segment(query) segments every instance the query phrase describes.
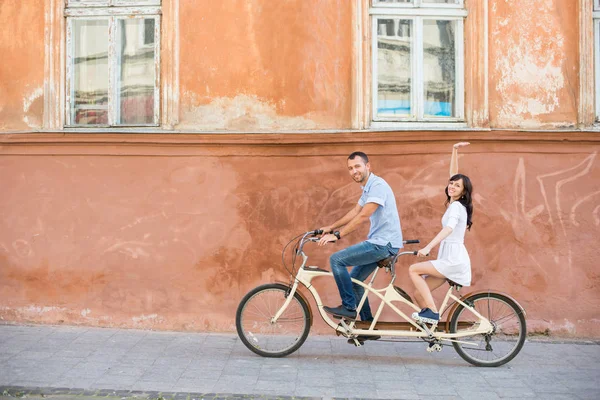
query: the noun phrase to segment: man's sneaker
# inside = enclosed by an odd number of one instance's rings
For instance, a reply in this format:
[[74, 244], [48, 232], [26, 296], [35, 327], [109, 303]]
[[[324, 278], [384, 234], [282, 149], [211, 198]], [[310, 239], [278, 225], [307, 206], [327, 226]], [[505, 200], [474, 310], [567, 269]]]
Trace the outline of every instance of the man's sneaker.
[[412, 318], [416, 320], [417, 322], [422, 323], [437, 324], [439, 321], [439, 313], [437, 313], [433, 312], [430, 308], [424, 308], [418, 313], [416, 313], [416, 312], [412, 314]]
[[356, 311], [347, 309], [341, 305], [337, 307], [332, 307], [324, 306], [323, 309], [328, 313], [333, 315], [337, 317], [343, 318], [356, 319], [357, 315]]

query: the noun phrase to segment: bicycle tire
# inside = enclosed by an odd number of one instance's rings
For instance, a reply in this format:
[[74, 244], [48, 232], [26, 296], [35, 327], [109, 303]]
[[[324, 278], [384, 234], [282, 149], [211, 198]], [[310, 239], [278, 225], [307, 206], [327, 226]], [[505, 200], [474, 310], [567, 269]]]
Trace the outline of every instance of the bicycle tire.
[[[489, 335], [483, 334], [459, 338], [455, 340], [466, 341], [479, 337], [484, 341], [475, 346], [464, 343], [453, 342], [453, 346], [457, 353], [466, 361], [476, 366], [485, 367], [495, 367], [505, 364], [513, 359], [521, 350], [525, 342], [527, 329], [524, 312], [516, 302], [504, 295], [492, 292], [475, 294], [461, 301], [470, 305], [491, 322], [495, 330]], [[477, 317], [460, 303], [450, 318], [450, 332], [455, 333], [476, 328]], [[505, 354], [495, 359], [490, 358], [500, 352], [498, 349], [507, 349]], [[496, 339], [493, 344], [491, 339]], [[480, 347], [485, 344], [484, 349]]]
[[280, 308], [286, 300], [285, 295], [290, 288], [282, 284], [266, 284], [255, 288], [245, 295], [241, 301], [236, 312], [236, 327], [238, 335], [245, 346], [253, 352], [264, 357], [283, 357], [292, 353], [302, 346], [308, 335], [312, 322], [308, 303], [296, 292], [291, 302], [275, 324], [271, 323], [271, 319]]

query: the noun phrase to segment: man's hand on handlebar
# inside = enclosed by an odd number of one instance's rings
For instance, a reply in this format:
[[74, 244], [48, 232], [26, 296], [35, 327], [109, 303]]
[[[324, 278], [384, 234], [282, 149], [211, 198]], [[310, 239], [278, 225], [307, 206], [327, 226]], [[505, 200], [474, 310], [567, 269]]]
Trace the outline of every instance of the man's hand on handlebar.
[[318, 229], [323, 232], [323, 234], [333, 233], [333, 227], [331, 226], [326, 226]]
[[[326, 234], [324, 234], [320, 239], [318, 243], [319, 246], [323, 246], [327, 243], [330, 242], [334, 242], [338, 240], [338, 239], [334, 234], [328, 233]], [[330, 231], [326, 231], [324, 232], [328, 232]]]

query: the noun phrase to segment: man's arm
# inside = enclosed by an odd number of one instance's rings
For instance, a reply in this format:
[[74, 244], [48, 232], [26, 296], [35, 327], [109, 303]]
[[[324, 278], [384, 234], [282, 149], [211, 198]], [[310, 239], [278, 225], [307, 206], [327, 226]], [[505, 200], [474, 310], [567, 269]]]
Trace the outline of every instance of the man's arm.
[[[380, 204], [370, 202], [366, 204], [359, 211], [351, 220], [340, 229], [340, 237], [344, 237], [358, 228], [358, 226], [365, 222], [369, 220], [370, 216], [376, 211]], [[320, 246], [324, 245], [328, 242], [334, 242], [338, 240], [336, 236], [332, 234], [327, 234], [322, 236], [318, 244]]]
[[320, 228], [324, 233], [328, 233], [336, 229], [345, 225], [358, 215], [361, 211], [362, 207], [357, 203], [356, 206], [352, 209], [344, 216], [338, 220], [333, 224]]
[[367, 203], [354, 218], [353, 218], [339, 230], [341, 238], [342, 237], [346, 236], [358, 228], [358, 226], [365, 222], [369, 221], [369, 219], [379, 206], [379, 204], [375, 203]]

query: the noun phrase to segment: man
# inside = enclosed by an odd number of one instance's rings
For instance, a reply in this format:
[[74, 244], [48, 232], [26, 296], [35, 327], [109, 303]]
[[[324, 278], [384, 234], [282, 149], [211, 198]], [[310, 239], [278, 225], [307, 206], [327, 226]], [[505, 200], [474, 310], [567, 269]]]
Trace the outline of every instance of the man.
[[[320, 228], [325, 232], [333, 232], [322, 235], [318, 244], [322, 246], [330, 242], [335, 242], [344, 238], [368, 220], [370, 220], [370, 230], [366, 241], [351, 246], [335, 253], [330, 258], [330, 264], [342, 301], [342, 305], [338, 307], [324, 307], [325, 311], [335, 316], [356, 319], [356, 308], [364, 293], [364, 288], [351, 282], [351, 277], [363, 281], [372, 273], [377, 266], [377, 262], [397, 253], [403, 246], [403, 241], [399, 216], [393, 191], [386, 181], [372, 173], [368, 157], [364, 152], [353, 152], [347, 159], [348, 170], [354, 181], [361, 185], [363, 191], [357, 205], [344, 216], [333, 224]], [[360, 316], [362, 321], [371, 321], [373, 317], [367, 299], [360, 312]], [[346, 269], [350, 266], [354, 266], [351, 272]]]

